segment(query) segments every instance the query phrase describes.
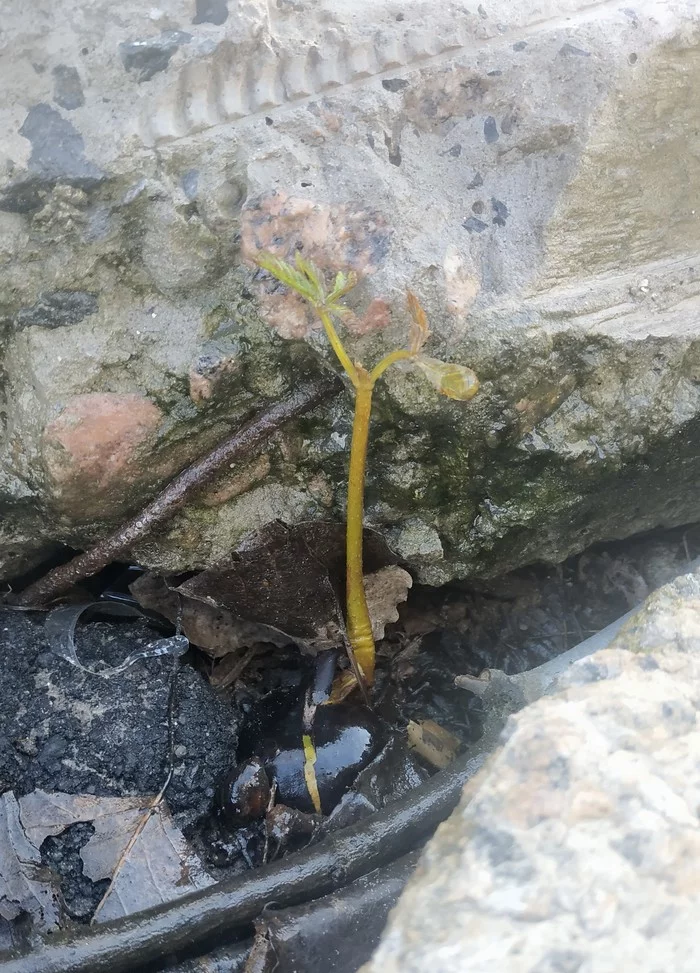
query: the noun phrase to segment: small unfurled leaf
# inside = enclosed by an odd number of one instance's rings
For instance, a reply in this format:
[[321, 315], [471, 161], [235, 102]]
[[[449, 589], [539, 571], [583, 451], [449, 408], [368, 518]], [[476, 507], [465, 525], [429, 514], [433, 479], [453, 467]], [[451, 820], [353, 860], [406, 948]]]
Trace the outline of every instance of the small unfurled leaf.
[[[355, 272], [351, 271], [347, 274], [341, 271], [336, 276], [333, 288], [327, 299], [327, 305], [334, 305], [351, 290], [357, 285], [357, 276]], [[334, 310], [342, 311], [348, 310], [341, 305], [339, 308], [334, 307]]]
[[[295, 268], [287, 262], [269, 253], [261, 252], [256, 258], [259, 266], [285, 285], [313, 304], [323, 303], [325, 295], [322, 285], [318, 277], [313, 276], [314, 268], [301, 259], [304, 270], [300, 267]], [[307, 267], [311, 272], [311, 277], [307, 272]]]
[[414, 365], [418, 367], [434, 388], [443, 395], [456, 400], [467, 401], [473, 398], [479, 390], [479, 381], [474, 371], [466, 366], [446, 362], [425, 356], [418, 356], [413, 361]]
[[322, 304], [325, 300], [325, 286], [322, 274], [316, 266], [310, 261], [303, 257], [300, 251], [296, 251], [295, 256], [295, 263], [297, 268], [305, 277], [311, 286], [314, 292], [317, 296], [317, 301]]
[[357, 275], [353, 272], [345, 273], [341, 271], [336, 276], [332, 291], [327, 295], [323, 274], [312, 261], [307, 260], [298, 250], [295, 255], [295, 266], [267, 252], [260, 252], [256, 259], [259, 266], [266, 270], [278, 280], [293, 290], [315, 307], [342, 315], [349, 310], [338, 302], [357, 284]]
[[419, 353], [430, 335], [430, 332], [426, 314], [415, 294], [408, 289], [407, 294], [408, 307], [412, 318], [412, 323], [409, 334], [409, 351], [415, 354]]

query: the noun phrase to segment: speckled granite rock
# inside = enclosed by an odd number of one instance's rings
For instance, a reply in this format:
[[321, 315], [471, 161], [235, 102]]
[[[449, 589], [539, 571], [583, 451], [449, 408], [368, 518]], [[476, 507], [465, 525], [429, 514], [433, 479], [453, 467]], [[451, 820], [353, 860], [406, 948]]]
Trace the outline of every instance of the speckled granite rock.
[[695, 973], [700, 967], [700, 813], [700, 577], [687, 574], [653, 595], [639, 615], [628, 623], [611, 647], [575, 665], [560, 681], [554, 695], [541, 699], [510, 720], [502, 747], [467, 787], [462, 803], [429, 844], [417, 872], [397, 906], [378, 951], [362, 973], [606, 973], [633, 970], [637, 973]]
[[[595, 541], [700, 518], [700, 399], [699, 138], [700, 31], [696, 0], [644, 0], [632, 6], [580, 0], [352, 0], [174, 0], [160, 5], [104, 0], [8, 0], [0, 28], [0, 577], [25, 569], [59, 542], [82, 548], [140, 506], [164, 481], [227, 434], [250, 411], [277, 397], [329, 352], [294, 299], [254, 281], [249, 259], [260, 244], [287, 254], [298, 246], [328, 269], [353, 267], [363, 279], [353, 300], [352, 351], [366, 363], [406, 339], [405, 286], [417, 291], [431, 316], [433, 354], [474, 366], [483, 390], [469, 406], [441, 399], [416, 376], [392, 370], [378, 394], [368, 493], [368, 517], [398, 540], [422, 581], [498, 573], [537, 559], [559, 560]], [[273, 440], [261, 464], [231, 471], [136, 553], [146, 563], [180, 569], [208, 565], [261, 522], [342, 515], [351, 403], [347, 396]]]

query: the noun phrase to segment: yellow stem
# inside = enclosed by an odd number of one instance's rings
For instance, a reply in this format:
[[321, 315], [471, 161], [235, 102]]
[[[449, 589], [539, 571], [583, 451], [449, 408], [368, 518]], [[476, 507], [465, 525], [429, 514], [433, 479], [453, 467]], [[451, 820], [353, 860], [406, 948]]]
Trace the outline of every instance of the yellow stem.
[[317, 814], [322, 814], [322, 808], [317, 778], [315, 771], [315, 766], [317, 759], [317, 753], [314, 745], [311, 736], [307, 734], [302, 734], [302, 741], [304, 756], [304, 776], [307, 787], [314, 809]]
[[382, 374], [393, 364], [398, 361], [415, 358], [415, 353], [407, 350], [396, 350], [385, 356], [372, 370], [370, 374], [370, 378], [373, 385]]
[[329, 341], [340, 362], [356, 389], [358, 388], [360, 379], [356, 368], [349, 357], [334, 327], [329, 313], [321, 307], [317, 307], [316, 310], [323, 325]]
[[363, 559], [364, 485], [373, 389], [376, 381], [392, 363], [416, 357], [412, 351], [396, 350], [385, 356], [370, 373], [351, 361], [333, 325], [330, 314], [322, 307], [316, 307], [332, 348], [355, 387], [355, 406], [348, 481], [346, 541], [346, 602], [348, 638], [358, 667], [368, 686], [373, 684], [375, 667], [375, 647], [364, 587]]
[[348, 486], [346, 541], [346, 596], [348, 636], [356, 661], [368, 685], [373, 684], [375, 663], [375, 649], [369, 613], [366, 600], [363, 575], [363, 528], [365, 471], [374, 380], [362, 366], [357, 366], [356, 372], [358, 380], [356, 387], [355, 409], [351, 447]]

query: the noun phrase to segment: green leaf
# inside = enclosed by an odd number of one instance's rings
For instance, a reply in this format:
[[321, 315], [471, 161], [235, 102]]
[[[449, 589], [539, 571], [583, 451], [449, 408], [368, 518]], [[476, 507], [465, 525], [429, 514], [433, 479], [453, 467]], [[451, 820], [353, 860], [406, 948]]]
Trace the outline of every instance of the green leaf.
[[333, 288], [327, 299], [328, 305], [337, 305], [337, 302], [356, 286], [357, 282], [357, 276], [355, 272], [351, 271], [347, 274], [341, 271], [336, 276]]
[[261, 268], [267, 271], [279, 281], [314, 304], [318, 304], [319, 283], [317, 278], [310, 278], [305, 271], [295, 268], [287, 262], [267, 252], [261, 252], [256, 256], [256, 261]]
[[320, 305], [325, 303], [326, 297], [325, 287], [322, 274], [311, 261], [306, 260], [298, 250], [295, 255], [295, 261], [297, 269], [302, 273], [307, 280], [314, 295], [314, 303]]
[[272, 274], [275, 278], [307, 300], [313, 306], [341, 316], [349, 310], [338, 301], [357, 284], [357, 275], [353, 272], [345, 273], [341, 271], [336, 276], [333, 288], [330, 294], [327, 295], [322, 272], [310, 261], [304, 258], [298, 250], [295, 255], [295, 266], [267, 252], [261, 252], [256, 256], [256, 261], [260, 267]]
[[475, 372], [466, 366], [446, 362], [425, 356], [419, 356], [413, 359], [413, 364], [420, 370], [430, 383], [439, 393], [456, 400], [467, 401], [474, 397], [479, 389], [479, 382]]

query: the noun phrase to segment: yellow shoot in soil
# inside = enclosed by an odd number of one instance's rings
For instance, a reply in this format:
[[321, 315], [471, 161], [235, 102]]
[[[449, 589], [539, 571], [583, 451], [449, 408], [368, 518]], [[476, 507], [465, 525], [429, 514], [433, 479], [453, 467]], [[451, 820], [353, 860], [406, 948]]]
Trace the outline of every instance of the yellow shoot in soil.
[[315, 766], [317, 759], [317, 753], [310, 734], [303, 734], [302, 739], [302, 744], [304, 755], [304, 773], [305, 781], [315, 812], [320, 815], [322, 814], [322, 808], [317, 778], [315, 771]]
[[407, 348], [389, 352], [370, 372], [350, 358], [334, 326], [333, 316], [341, 317], [348, 311], [340, 301], [356, 285], [356, 275], [338, 272], [331, 290], [327, 291], [320, 271], [297, 252], [294, 265], [267, 253], [258, 254], [258, 265], [309, 302], [320, 319], [332, 348], [354, 387], [355, 406], [349, 468], [346, 537], [346, 618], [348, 638], [356, 664], [367, 685], [373, 685], [375, 665], [375, 647], [363, 581], [363, 532], [365, 475], [373, 390], [378, 379], [393, 364], [403, 362], [418, 368], [438, 392], [455, 400], [468, 401], [478, 393], [479, 383], [476, 374], [466, 366], [448, 363], [422, 355], [421, 351], [430, 333], [425, 313], [414, 293], [408, 292], [408, 304], [412, 322]]

